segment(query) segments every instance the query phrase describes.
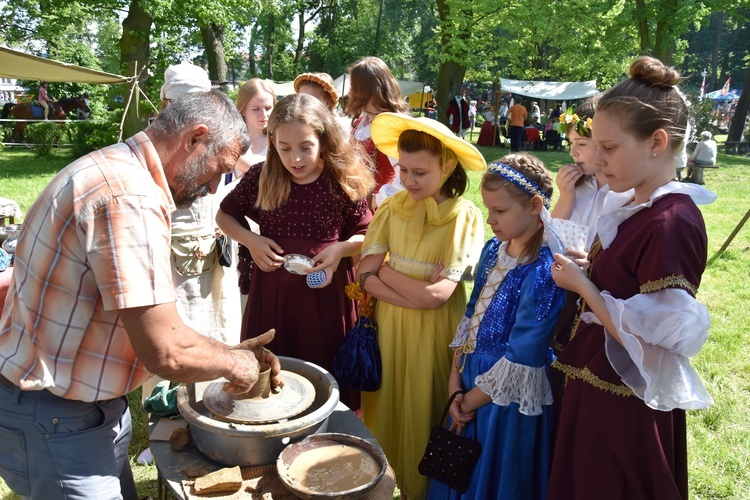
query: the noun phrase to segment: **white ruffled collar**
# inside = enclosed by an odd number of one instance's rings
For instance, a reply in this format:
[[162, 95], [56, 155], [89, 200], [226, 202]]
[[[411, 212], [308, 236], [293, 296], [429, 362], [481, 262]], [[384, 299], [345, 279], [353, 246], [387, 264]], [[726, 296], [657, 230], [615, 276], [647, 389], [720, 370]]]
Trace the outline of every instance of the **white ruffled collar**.
[[602, 246], [602, 248], [608, 248], [617, 235], [618, 228], [621, 223], [645, 208], [649, 208], [659, 199], [669, 194], [675, 193], [688, 195], [698, 205], [704, 205], [712, 203], [717, 199], [717, 195], [704, 187], [691, 183], [680, 183], [675, 181], [671, 181], [655, 190], [648, 201], [642, 204], [636, 205], [627, 205], [607, 213], [601, 215], [597, 220], [595, 224], [595, 228]]

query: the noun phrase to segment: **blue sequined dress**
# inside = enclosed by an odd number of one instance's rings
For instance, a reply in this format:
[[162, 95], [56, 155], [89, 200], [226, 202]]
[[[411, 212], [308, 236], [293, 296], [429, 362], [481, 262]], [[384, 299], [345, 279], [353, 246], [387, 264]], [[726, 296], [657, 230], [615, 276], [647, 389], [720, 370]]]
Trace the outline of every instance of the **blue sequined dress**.
[[539, 257], [531, 263], [520, 264], [505, 252], [507, 245], [492, 237], [483, 250], [472, 296], [451, 346], [468, 353], [455, 361], [464, 367], [461, 377], [463, 387], [468, 390], [476, 386], [493, 398], [492, 402], [478, 409], [476, 417], [463, 431], [464, 435], [477, 438], [482, 444], [482, 454], [474, 472], [469, 490], [463, 495], [432, 479], [428, 495], [429, 499], [545, 499], [551, 458], [552, 416], [552, 399], [547, 370], [553, 358], [549, 344], [551, 334], [564, 302], [565, 292], [556, 287], [551, 275], [552, 256], [548, 247], [542, 247]]

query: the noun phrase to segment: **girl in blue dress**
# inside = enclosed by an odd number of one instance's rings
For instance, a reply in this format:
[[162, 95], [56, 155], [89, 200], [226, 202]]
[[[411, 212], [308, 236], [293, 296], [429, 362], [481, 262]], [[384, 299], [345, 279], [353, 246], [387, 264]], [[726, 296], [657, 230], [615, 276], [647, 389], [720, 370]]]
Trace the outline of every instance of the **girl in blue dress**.
[[545, 237], [545, 226], [551, 225], [548, 209], [553, 188], [550, 174], [537, 158], [526, 154], [511, 154], [489, 165], [482, 182], [482, 198], [489, 212], [487, 221], [495, 235], [484, 247], [471, 300], [451, 345], [455, 354], [449, 381], [449, 392], [468, 391], [457, 396], [450, 408], [450, 428], [482, 442], [482, 452], [467, 492], [462, 494], [435, 480], [431, 481], [428, 498], [503, 499], [545, 499], [551, 458], [552, 398], [547, 369], [553, 358], [549, 345], [553, 327], [564, 303], [565, 293], [554, 284], [550, 269], [554, 261]]

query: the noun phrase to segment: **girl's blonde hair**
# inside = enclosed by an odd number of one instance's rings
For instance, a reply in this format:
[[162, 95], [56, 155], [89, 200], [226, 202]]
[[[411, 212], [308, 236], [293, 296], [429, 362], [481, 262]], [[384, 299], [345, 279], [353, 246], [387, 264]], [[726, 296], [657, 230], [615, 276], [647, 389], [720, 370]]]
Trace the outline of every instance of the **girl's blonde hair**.
[[268, 124], [269, 146], [266, 162], [261, 171], [259, 182], [259, 193], [255, 206], [261, 210], [268, 211], [278, 208], [288, 200], [291, 190], [291, 175], [283, 164], [275, 144], [275, 134], [280, 125], [296, 122], [302, 123], [313, 129], [320, 142], [320, 155], [324, 165], [322, 174], [337, 182], [351, 201], [355, 201], [368, 197], [374, 186], [374, 174], [364, 161], [365, 154], [359, 151], [357, 146], [350, 143], [348, 136], [336, 122], [332, 113], [317, 98], [303, 94], [294, 94], [285, 97], [278, 102], [271, 113]]
[[[512, 168], [532, 181], [551, 199], [553, 192], [553, 179], [541, 160], [534, 156], [526, 153], [513, 153], [503, 157], [497, 161]], [[488, 169], [482, 179], [482, 190], [494, 191], [503, 187], [514, 200], [525, 205], [530, 205], [533, 196], [528, 192], [504, 177]], [[520, 262], [532, 262], [538, 258], [544, 236], [544, 228], [541, 224], [539, 228], [518, 257]]]
[[276, 101], [275, 93], [269, 81], [257, 78], [252, 78], [244, 83], [239, 89], [235, 102], [238, 110], [244, 117], [244, 110], [250, 100], [258, 94], [262, 92], [266, 92], [271, 95], [273, 103]]
[[368, 56], [356, 62], [349, 68], [350, 88], [346, 105], [347, 114], [353, 117], [359, 116], [364, 110], [368, 103], [372, 98], [374, 107], [383, 112], [395, 112], [408, 113], [408, 107], [401, 97], [398, 81], [394, 77], [389, 68], [382, 59], [372, 56]]

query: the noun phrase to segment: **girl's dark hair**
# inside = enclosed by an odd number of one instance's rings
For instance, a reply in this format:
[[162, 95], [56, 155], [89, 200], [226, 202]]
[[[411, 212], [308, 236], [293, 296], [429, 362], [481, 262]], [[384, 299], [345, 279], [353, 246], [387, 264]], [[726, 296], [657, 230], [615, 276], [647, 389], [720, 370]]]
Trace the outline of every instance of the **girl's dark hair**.
[[424, 132], [413, 130], [406, 130], [399, 135], [398, 149], [409, 153], [422, 151], [426, 151], [440, 158], [441, 168], [450, 160], [456, 161], [456, 166], [441, 188], [441, 194], [451, 198], [461, 196], [466, 190], [468, 186], [468, 177], [458, 159], [451, 149], [444, 147], [441, 141], [433, 136]]
[[688, 116], [688, 108], [684, 97], [677, 87], [681, 77], [674, 69], [665, 65], [657, 59], [645, 55], [634, 60], [630, 67], [630, 78], [619, 83], [603, 94], [596, 105], [596, 111], [611, 111], [619, 115], [626, 131], [641, 140], [648, 138], [658, 129], [664, 129], [668, 135], [673, 154], [680, 150], [684, 141]]
[[[541, 160], [534, 156], [526, 153], [512, 153], [503, 157], [498, 161], [514, 169], [535, 183], [551, 199], [553, 192], [553, 181], [549, 172]], [[482, 179], [481, 189], [494, 191], [503, 187], [515, 201], [527, 205], [531, 203], [532, 196], [514, 183], [488, 169]], [[544, 229], [541, 223], [539, 229], [529, 241], [519, 256], [519, 261], [531, 262], [537, 259], [543, 242], [544, 234]]]
[[468, 176], [459, 162], [452, 173], [441, 188], [441, 193], [451, 198], [463, 195], [468, 187]]

